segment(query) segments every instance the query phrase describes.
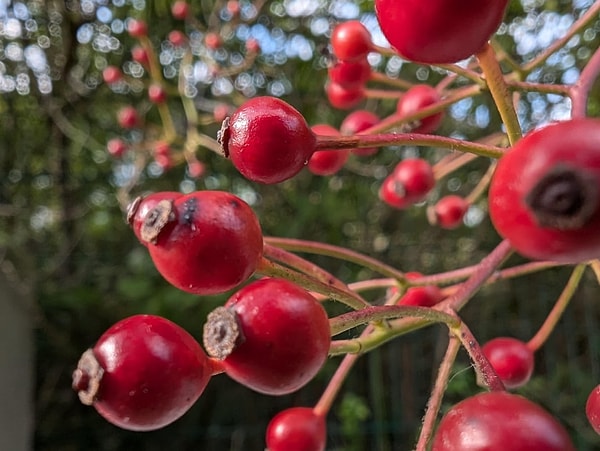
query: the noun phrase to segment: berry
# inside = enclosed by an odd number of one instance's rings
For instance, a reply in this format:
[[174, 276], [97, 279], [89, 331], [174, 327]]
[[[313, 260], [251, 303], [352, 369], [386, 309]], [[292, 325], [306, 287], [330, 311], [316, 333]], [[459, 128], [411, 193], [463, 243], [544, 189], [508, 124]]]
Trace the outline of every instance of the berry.
[[380, 199], [392, 206], [401, 209], [407, 208], [423, 200], [430, 191], [435, 186], [435, 179], [431, 165], [426, 160], [417, 158], [406, 159], [397, 164], [393, 172], [384, 181], [379, 193]]
[[178, 0], [173, 3], [171, 9], [171, 13], [174, 19], [183, 20], [187, 18], [190, 10], [190, 5], [186, 1]]
[[228, 2], [227, 0], [226, 8], [229, 13], [233, 16], [239, 15], [241, 10], [240, 3], [236, 0], [229, 0]]
[[108, 66], [102, 71], [103, 80], [108, 84], [115, 84], [123, 79], [123, 75], [121, 71], [118, 67], [114, 66]]
[[359, 88], [365, 84], [369, 79], [371, 75], [371, 66], [365, 58], [357, 61], [337, 61], [335, 64], [328, 68], [328, 75], [331, 82], [335, 83], [347, 89]]
[[[443, 298], [443, 294], [440, 288], [435, 285], [428, 285], [426, 286], [417, 286], [408, 288], [401, 298], [397, 301], [397, 305], [412, 306], [430, 307], [440, 302]], [[408, 280], [415, 279], [423, 276], [421, 273], [415, 272], [410, 272], [405, 274]]]
[[373, 47], [370, 33], [362, 23], [356, 20], [352, 20], [336, 25], [332, 31], [331, 42], [333, 53], [339, 60], [351, 61], [353, 60], [364, 59]]
[[[403, 117], [409, 116], [427, 107], [440, 101], [441, 97], [438, 91], [431, 86], [423, 84], [412, 86], [400, 99], [397, 105], [397, 113]], [[419, 123], [412, 131], [415, 133], [430, 133], [436, 130], [442, 121], [444, 114], [441, 112], [419, 119]]]
[[151, 102], [156, 104], [160, 104], [165, 102], [167, 98], [166, 92], [163, 86], [159, 84], [151, 84], [148, 89], [148, 97]]
[[363, 85], [356, 86], [352, 88], [346, 88], [336, 83], [330, 81], [325, 86], [325, 91], [331, 105], [336, 108], [345, 110], [353, 108], [361, 102], [365, 97], [365, 91]]
[[482, 351], [501, 380], [507, 389], [517, 388], [526, 384], [531, 377], [534, 367], [534, 355], [532, 351], [523, 341], [509, 337], [499, 337], [491, 340], [482, 346]]
[[[380, 120], [376, 114], [366, 110], [358, 110], [349, 114], [342, 122], [340, 126], [340, 131], [342, 135], [353, 135], [365, 130], [377, 124]], [[377, 152], [378, 148], [358, 148], [352, 150], [352, 153], [361, 156], [368, 156], [373, 155]]]
[[590, 424], [596, 432], [596, 433], [600, 435], [600, 385], [597, 385], [591, 392], [588, 397], [586, 404], [586, 415]]
[[574, 451], [575, 449], [565, 428], [543, 408], [521, 396], [502, 391], [481, 393], [470, 397], [453, 406], [441, 420], [433, 440], [432, 451]]
[[140, 125], [140, 119], [138, 115], [137, 110], [132, 106], [125, 106], [118, 111], [117, 115], [117, 119], [119, 126], [126, 129], [130, 129], [135, 128]]
[[161, 428], [176, 420], [188, 411], [204, 390], [213, 372], [213, 366], [197, 341], [181, 327], [164, 318], [151, 315], [136, 315], [120, 321], [108, 329], [100, 338], [94, 347], [83, 354], [73, 375], [73, 386], [84, 404], [91, 405], [108, 421], [121, 428], [136, 431], [147, 431]]
[[436, 224], [445, 229], [454, 229], [461, 225], [465, 214], [469, 208], [469, 204], [463, 197], [456, 195], [447, 195], [438, 200], [438, 201], [430, 211], [429, 219], [432, 224]]
[[206, 170], [205, 164], [199, 161], [195, 160], [194, 161], [190, 161], [187, 166], [187, 172], [189, 177], [194, 178], [200, 178], [205, 174]]
[[496, 31], [502, 21], [508, 0], [466, 0], [458, 2], [451, 0], [429, 0], [426, 9], [420, 0], [375, 0], [375, 12], [384, 35], [395, 50], [403, 57], [411, 61], [429, 64], [453, 63], [468, 58], [479, 51]]
[[267, 184], [279, 183], [296, 175], [308, 162], [316, 147], [316, 138], [301, 113], [285, 102], [277, 98], [264, 96], [248, 100], [234, 112], [230, 118], [225, 120], [218, 136], [224, 155], [230, 158], [239, 171], [250, 180]]
[[110, 155], [116, 158], [122, 157], [124, 153], [128, 150], [127, 144], [121, 139], [117, 138], [112, 138], [114, 139], [109, 140], [107, 144], [107, 150]]
[[249, 206], [239, 198], [227, 192], [206, 190], [189, 193], [173, 200], [163, 200], [148, 212], [140, 231], [140, 235], [143, 241], [147, 242], [150, 255], [157, 269], [166, 280], [179, 289], [191, 293], [205, 295], [221, 293], [233, 288], [248, 279], [256, 269], [262, 257], [263, 242], [261, 229], [257, 217]]
[[207, 32], [204, 39], [205, 44], [208, 49], [215, 50], [221, 47], [222, 45], [222, 39], [219, 35], [219, 34], [212, 32]]
[[182, 32], [178, 30], [172, 30], [168, 35], [168, 40], [176, 47], [181, 47], [185, 45], [187, 41], [187, 36]]
[[[323, 149], [313, 153], [307, 166], [310, 172], [317, 175], [332, 175], [338, 172], [343, 166], [347, 160], [349, 155], [349, 151], [344, 149], [336, 150], [331, 150]], [[319, 135], [326, 136], [339, 136], [341, 135], [339, 131], [333, 127], [327, 124], [318, 124], [311, 127], [312, 131], [317, 135], [317, 140]]]
[[172, 151], [171, 152], [171, 147], [169, 143], [165, 141], [160, 140], [155, 143], [154, 148], [154, 156], [170, 156]]
[[566, 263], [583, 262], [600, 257], [600, 120], [583, 118], [554, 123], [529, 133], [502, 156], [491, 181], [489, 193], [489, 209], [492, 222], [499, 234], [510, 241], [515, 250], [525, 257], [537, 260], [550, 260]]
[[[159, 202], [164, 200], [173, 201], [184, 194], [171, 191], [164, 191], [150, 194], [146, 196], [139, 196], [130, 203], [127, 208], [127, 221], [132, 228], [135, 235], [145, 247], [148, 243], [142, 239], [141, 232], [142, 227], [147, 218], [147, 215], [152, 212]], [[154, 211], [156, 214], [158, 211]]]
[[306, 407], [294, 407], [279, 412], [270, 422], [267, 428], [266, 435], [266, 443], [269, 451], [324, 451], [326, 443], [326, 425], [325, 418], [321, 415], [317, 415], [312, 408]]
[[324, 364], [328, 354], [331, 339], [328, 317], [322, 305], [309, 293], [295, 284], [283, 279], [264, 278], [247, 285], [232, 296], [223, 307], [218, 308], [210, 314], [204, 328], [204, 344], [210, 356], [222, 359], [223, 370], [233, 379], [249, 388], [265, 394], [282, 395], [298, 390], [313, 378]]
[[148, 31], [146, 22], [142, 20], [135, 19], [131, 19], [128, 23], [127, 28], [128, 33], [133, 37], [138, 38], [147, 36]]
[[246, 41], [245, 46], [246, 50], [250, 53], [258, 53], [260, 50], [260, 45], [256, 39], [251, 38]]
[[131, 50], [132, 59], [143, 66], [148, 67], [149, 65], [149, 56], [147, 50], [141, 46], [134, 46]]

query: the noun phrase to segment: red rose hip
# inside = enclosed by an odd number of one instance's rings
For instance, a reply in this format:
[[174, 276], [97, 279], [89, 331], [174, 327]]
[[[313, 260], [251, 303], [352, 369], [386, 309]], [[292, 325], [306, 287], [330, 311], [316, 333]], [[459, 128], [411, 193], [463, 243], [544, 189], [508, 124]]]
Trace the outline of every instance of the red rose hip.
[[136, 315], [118, 322], [108, 329], [100, 338], [94, 347], [83, 354], [73, 375], [73, 386], [84, 404], [91, 405], [108, 421], [121, 428], [136, 431], [147, 431], [161, 428], [176, 420], [189, 410], [204, 390], [213, 372], [213, 365], [197, 341], [181, 327], [164, 318], [151, 315]]
[[221, 359], [224, 371], [233, 379], [249, 388], [265, 394], [282, 395], [298, 390], [313, 378], [321, 368], [327, 357], [331, 340], [328, 317], [322, 305], [306, 290], [286, 280], [266, 278], [247, 285], [232, 296], [225, 305], [214, 310], [209, 316], [204, 328], [204, 344], [209, 355]]
[[331, 40], [331, 44], [334, 55], [340, 60], [345, 61], [354, 61], [364, 59], [373, 47], [370, 33], [364, 25], [359, 21], [353, 20], [337, 24], [332, 31]]
[[596, 433], [600, 435], [600, 384], [591, 391], [587, 399], [586, 404], [586, 415], [590, 424]]
[[501, 380], [507, 389], [517, 388], [526, 384], [530, 379], [534, 369], [534, 355], [525, 342], [511, 337], [498, 337], [489, 341], [482, 346], [482, 351]]
[[205, 190], [194, 192], [174, 199], [160, 201], [153, 209], [148, 212], [140, 231], [140, 236], [146, 243], [152, 259], [157, 269], [166, 280], [176, 287], [187, 292], [204, 295], [220, 293], [233, 288], [248, 279], [256, 269], [262, 257], [263, 242], [261, 228], [256, 216], [248, 204], [234, 195], [226, 192]]
[[312, 408], [306, 407], [294, 407], [279, 412], [269, 423], [266, 434], [266, 443], [269, 451], [324, 451], [326, 443], [326, 425], [325, 418], [321, 415], [317, 415]]
[[[313, 153], [309, 161], [308, 166], [309, 171], [316, 175], [324, 175], [322, 176], [332, 175], [338, 172], [345, 164], [349, 156], [349, 150], [343, 149], [336, 150], [322, 149]], [[311, 129], [317, 136], [341, 136], [341, 133], [335, 128], [327, 124], [317, 124], [311, 127]]]
[[[412, 87], [401, 97], [397, 105], [397, 113], [403, 117], [411, 115], [416, 113], [423, 109], [440, 101], [441, 97], [438, 91], [430, 85], [419, 84]], [[444, 115], [442, 111], [422, 118], [418, 120], [418, 125], [411, 131], [415, 133], [430, 133], [436, 130], [442, 121]]]

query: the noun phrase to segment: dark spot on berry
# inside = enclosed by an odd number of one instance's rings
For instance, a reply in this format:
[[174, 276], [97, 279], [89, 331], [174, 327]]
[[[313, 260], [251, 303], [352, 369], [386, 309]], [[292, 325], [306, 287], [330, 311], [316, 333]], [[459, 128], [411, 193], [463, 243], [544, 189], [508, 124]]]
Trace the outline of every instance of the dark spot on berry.
[[198, 202], [196, 197], [192, 197], [184, 202], [183, 207], [183, 212], [180, 219], [180, 223], [190, 226], [193, 230], [195, 227], [194, 221], [195, 215], [198, 210]]

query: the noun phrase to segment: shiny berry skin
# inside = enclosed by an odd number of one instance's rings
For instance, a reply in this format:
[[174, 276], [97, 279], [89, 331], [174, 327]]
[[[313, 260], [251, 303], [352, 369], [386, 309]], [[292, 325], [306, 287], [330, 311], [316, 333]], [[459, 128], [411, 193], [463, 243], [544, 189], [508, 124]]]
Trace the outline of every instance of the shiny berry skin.
[[110, 155], [116, 158], [121, 158], [128, 149], [127, 145], [122, 139], [116, 138], [112, 138], [107, 143], [107, 150]]
[[596, 433], [600, 435], [600, 384], [591, 391], [587, 399], [586, 404], [586, 415], [590, 424]]
[[135, 19], [131, 19], [128, 23], [127, 30], [130, 36], [138, 38], [147, 36], [148, 30], [146, 22], [142, 20]]
[[331, 81], [325, 84], [325, 92], [330, 104], [335, 108], [344, 110], [351, 109], [358, 105], [365, 97], [365, 91], [362, 85], [355, 86], [351, 88], [347, 88]]
[[534, 354], [525, 342], [511, 337], [498, 337], [489, 341], [482, 346], [482, 352], [488, 360], [493, 368], [504, 384], [507, 389], [511, 389], [520, 387], [526, 384], [530, 379], [534, 369]]
[[145, 67], [149, 67], [149, 56], [147, 50], [141, 46], [134, 46], [131, 50], [132, 60], [140, 64]]
[[416, 62], [431, 64], [453, 63], [469, 57], [480, 51], [500, 25], [509, 0], [466, 0], [458, 2], [453, 0], [429, 0], [426, 4], [419, 0], [375, 0], [375, 12], [384, 35], [396, 51], [404, 58]]
[[329, 323], [326, 311], [312, 295], [302, 288], [286, 280], [270, 278], [265, 278], [251, 283], [238, 291], [227, 301], [224, 307], [219, 307], [209, 315], [204, 330], [204, 344], [210, 356], [223, 359], [222, 366], [226, 374], [243, 385], [258, 392], [271, 395], [284, 395], [300, 389], [316, 375], [326, 361], [331, 340]]
[[[441, 97], [438, 91], [431, 86], [423, 84], [412, 86], [400, 99], [397, 105], [397, 113], [403, 117], [411, 115], [425, 108], [440, 101]], [[430, 133], [436, 130], [442, 121], [445, 113], [441, 112], [419, 119], [419, 125], [414, 128], [411, 132], [418, 133]]]
[[423, 159], [415, 158], [403, 160], [397, 164], [393, 172], [383, 182], [379, 195], [381, 199], [393, 207], [401, 209], [407, 208], [423, 200], [435, 185], [435, 179], [432, 168], [429, 162]]
[[250, 99], [241, 106], [224, 122], [218, 137], [225, 156], [229, 157], [238, 170], [249, 180], [266, 184], [278, 183], [297, 175], [307, 163], [315, 149], [316, 138], [301, 113], [279, 98], [265, 96]]
[[147, 219], [147, 215], [157, 206], [159, 202], [165, 200], [172, 201], [184, 195], [181, 192], [165, 191], [148, 194], [147, 196], [139, 196], [130, 203], [127, 208], [127, 221], [132, 228], [135, 235], [144, 246], [147, 246], [147, 242], [142, 239], [141, 234], [141, 230], [145, 220]]
[[366, 57], [368, 53], [372, 50], [373, 46], [370, 33], [362, 23], [356, 20], [351, 20], [338, 24], [333, 28], [331, 36], [331, 43], [333, 54], [340, 60], [350, 61], [362, 59]]
[[461, 401], [450, 409], [441, 420], [433, 440], [432, 451], [575, 451], [575, 448], [565, 428], [543, 408], [521, 396], [502, 391], [481, 393]]
[[[340, 126], [340, 132], [344, 135], [352, 135], [357, 134], [377, 124], [380, 120], [376, 114], [366, 110], [358, 110], [349, 114], [342, 122]], [[379, 150], [376, 148], [358, 148], [352, 150], [352, 153], [361, 156], [367, 156], [374, 155]]]
[[436, 224], [445, 229], [453, 229], [459, 227], [463, 222], [463, 218], [469, 207], [469, 204], [465, 198], [457, 195], [446, 195], [437, 201], [431, 210], [430, 221], [432, 224]]
[[501, 157], [491, 181], [489, 192], [489, 211], [492, 222], [499, 234], [508, 240], [517, 252], [526, 257], [536, 260], [550, 260], [566, 263], [578, 263], [600, 257], [600, 120], [583, 118], [554, 123], [529, 133], [519, 141]]
[[118, 67], [114, 66], [108, 66], [102, 71], [103, 80], [108, 84], [115, 84], [123, 79], [123, 73]]
[[[310, 172], [316, 175], [328, 176], [337, 173], [345, 164], [349, 156], [349, 151], [344, 149], [334, 150], [323, 149], [314, 152], [310, 159], [307, 167]], [[327, 124], [318, 124], [311, 127], [312, 131], [318, 136], [341, 136], [341, 133], [333, 127]]]
[[157, 269], [166, 280], [179, 289], [191, 293], [202, 295], [221, 293], [233, 288], [248, 279], [255, 271], [262, 257], [263, 243], [261, 229], [256, 215], [246, 203], [234, 195], [227, 192], [206, 190], [191, 193], [172, 200], [165, 200], [158, 203], [156, 207], [148, 212], [140, 232], [142, 240], [146, 242], [151, 257]]
[[126, 106], [117, 111], [117, 121], [120, 127], [126, 129], [130, 129], [135, 128], [140, 125], [140, 119], [138, 115], [137, 110], [132, 106]]
[[335, 64], [328, 68], [328, 75], [331, 82], [335, 83], [347, 89], [351, 89], [363, 86], [369, 79], [371, 75], [371, 67], [366, 59], [362, 59], [355, 61], [337, 61]]
[[190, 10], [189, 4], [185, 1], [181, 0], [176, 0], [171, 7], [171, 13], [174, 19], [182, 20], [186, 19], [189, 14]]
[[317, 415], [312, 408], [306, 407], [294, 407], [279, 412], [270, 422], [267, 428], [266, 435], [266, 443], [269, 451], [324, 451], [326, 443], [326, 423], [325, 418], [321, 415]]
[[204, 40], [205, 44], [208, 49], [215, 50], [221, 47], [223, 43], [220, 35], [214, 32], [210, 32], [205, 35], [205, 36]]
[[176, 420], [188, 411], [204, 390], [214, 370], [211, 360], [207, 357], [199, 343], [185, 330], [165, 318], [151, 315], [137, 315], [122, 320], [110, 327], [100, 338], [94, 347], [83, 354], [73, 375], [73, 386], [84, 404], [91, 405], [109, 422], [124, 429], [135, 431], [147, 431], [161, 428]]
[[[443, 298], [443, 294], [440, 288], [435, 285], [429, 285], [425, 286], [417, 286], [408, 288], [406, 291], [398, 301], [397, 305], [412, 306], [430, 307], [440, 302]], [[415, 272], [410, 272], [405, 274], [406, 278], [409, 280], [422, 277], [422, 274]]]
[[148, 96], [149, 100], [153, 103], [158, 104], [164, 103], [167, 99], [167, 94], [165, 89], [162, 85], [158, 84], [151, 84], [148, 88]]
[[167, 38], [171, 44], [176, 47], [183, 47], [187, 42], [187, 36], [182, 32], [178, 30], [173, 30], [168, 34]]

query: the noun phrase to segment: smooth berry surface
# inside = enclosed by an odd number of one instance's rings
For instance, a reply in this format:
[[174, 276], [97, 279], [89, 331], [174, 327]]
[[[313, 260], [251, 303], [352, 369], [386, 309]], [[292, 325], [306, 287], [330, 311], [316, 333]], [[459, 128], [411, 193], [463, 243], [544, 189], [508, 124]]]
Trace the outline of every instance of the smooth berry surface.
[[352, 20], [338, 24], [333, 28], [331, 36], [331, 43], [333, 54], [340, 60], [351, 61], [365, 58], [372, 49], [373, 45], [371, 39], [371, 34], [361, 22], [356, 20]]
[[600, 120], [586, 118], [553, 123], [528, 134], [516, 143], [500, 160], [491, 181], [489, 192], [489, 211], [492, 222], [499, 234], [510, 241], [511, 245], [523, 256], [538, 260], [551, 260], [567, 263], [577, 263], [600, 257], [600, 165]]
[[574, 451], [575, 448], [565, 428], [543, 408], [521, 396], [502, 391], [481, 393], [461, 401], [450, 409], [441, 420], [433, 440], [432, 451]]
[[600, 384], [591, 391], [587, 399], [585, 411], [589, 422], [593, 429], [600, 435]]
[[175, 19], [182, 20], [188, 17], [190, 10], [190, 5], [185, 1], [181, 0], [177, 0], [172, 4], [171, 9], [171, 14]]
[[507, 389], [517, 388], [526, 384], [530, 379], [534, 369], [534, 355], [525, 342], [511, 337], [498, 337], [489, 341], [482, 346], [482, 351], [501, 380]]
[[131, 19], [127, 25], [127, 30], [130, 35], [137, 38], [143, 37], [147, 36], [148, 28], [146, 22], [142, 20], [138, 19]]
[[402, 209], [407, 208], [423, 200], [435, 185], [435, 179], [431, 165], [427, 160], [416, 158], [412, 158], [403, 160], [397, 164], [392, 173], [385, 179], [379, 192], [379, 196], [383, 201], [396, 208]]
[[127, 129], [131, 129], [139, 126], [141, 122], [137, 110], [132, 106], [126, 106], [117, 111], [117, 119], [118, 123], [122, 128]]
[[[428, 285], [426, 286], [417, 286], [408, 288], [406, 291], [398, 301], [398, 305], [413, 306], [430, 307], [440, 302], [443, 298], [443, 294], [440, 288], [435, 285]], [[422, 274], [415, 272], [406, 273], [406, 278], [410, 280], [422, 277]]]
[[[263, 242], [259, 221], [249, 205], [236, 196], [227, 192], [205, 190], [184, 195], [162, 205], [158, 205], [146, 215], [146, 219], [142, 228], [141, 237], [146, 242], [151, 257], [157, 269], [166, 280], [176, 287], [186, 292], [205, 295], [221, 293], [235, 287], [249, 278], [255, 271], [262, 257]], [[144, 229], [149, 233], [145, 237]]]
[[122, 139], [118, 138], [112, 138], [107, 143], [107, 150], [110, 155], [116, 158], [121, 158], [128, 149], [127, 145]]
[[[441, 97], [438, 91], [433, 87], [429, 85], [420, 84], [412, 87], [401, 97], [397, 105], [397, 113], [402, 117], [408, 116], [418, 112], [423, 109], [440, 101]], [[438, 128], [444, 117], [444, 113], [440, 112], [425, 117], [418, 120], [418, 125], [412, 131], [415, 133], [430, 133], [434, 131]]]
[[251, 99], [238, 108], [224, 124], [220, 134], [220, 141], [225, 155], [229, 157], [238, 170], [249, 180], [266, 184], [279, 183], [296, 175], [307, 163], [315, 150], [316, 138], [302, 115], [289, 104], [277, 98], [265, 96]]
[[347, 89], [357, 88], [364, 85], [369, 79], [371, 75], [371, 67], [366, 59], [361, 59], [356, 61], [339, 61], [330, 67], [328, 69], [328, 76], [331, 81]]
[[364, 87], [361, 85], [357, 85], [350, 88], [343, 86], [332, 81], [329, 81], [325, 86], [325, 92], [330, 103], [333, 107], [344, 110], [352, 109], [360, 103], [365, 97]]
[[[241, 339], [232, 351], [222, 362], [225, 373], [238, 382], [254, 390], [265, 394], [276, 395], [288, 394], [299, 389], [311, 380], [321, 368], [327, 358], [330, 342], [330, 329], [327, 314], [322, 306], [312, 295], [302, 288], [286, 280], [270, 278], [265, 278], [254, 282], [241, 289], [226, 302], [225, 307], [235, 312], [240, 331]], [[205, 335], [205, 346], [210, 350]]]
[[383, 33], [394, 49], [402, 56], [411, 61], [430, 64], [454, 63], [469, 57], [478, 52], [496, 31], [503, 19], [508, 0], [429, 0], [425, 2], [418, 0], [375, 0], [375, 12]]
[[113, 84], [118, 82], [122, 80], [123, 76], [122, 72], [119, 67], [113, 66], [108, 66], [102, 71], [103, 80], [108, 84]]
[[433, 213], [434, 215], [433, 222], [443, 228], [448, 229], [454, 229], [458, 227], [463, 223], [463, 219], [469, 207], [469, 204], [465, 198], [457, 195], [446, 195], [438, 200], [433, 207]]
[[324, 451], [326, 443], [326, 425], [325, 418], [321, 415], [315, 414], [313, 409], [308, 407], [294, 407], [279, 412], [270, 422], [267, 428], [266, 435], [266, 443], [269, 451]]
[[[323, 149], [314, 152], [310, 159], [307, 167], [312, 174], [325, 176], [337, 173], [345, 164], [349, 156], [349, 150], [342, 149], [334, 150]], [[335, 128], [327, 124], [316, 124], [311, 127], [311, 129], [317, 136], [341, 136], [341, 133]]]
[[[92, 350], [93, 357], [85, 354], [73, 376], [73, 385], [84, 402], [91, 403], [104, 418], [115, 425], [128, 430], [143, 431], [159, 429], [171, 423], [188, 411], [204, 390], [213, 372], [211, 363], [198, 342], [186, 330], [164, 318], [152, 315], [136, 315], [120, 321], [108, 329], [100, 338]], [[98, 385], [94, 393], [90, 392], [87, 358], [100, 365]]]

